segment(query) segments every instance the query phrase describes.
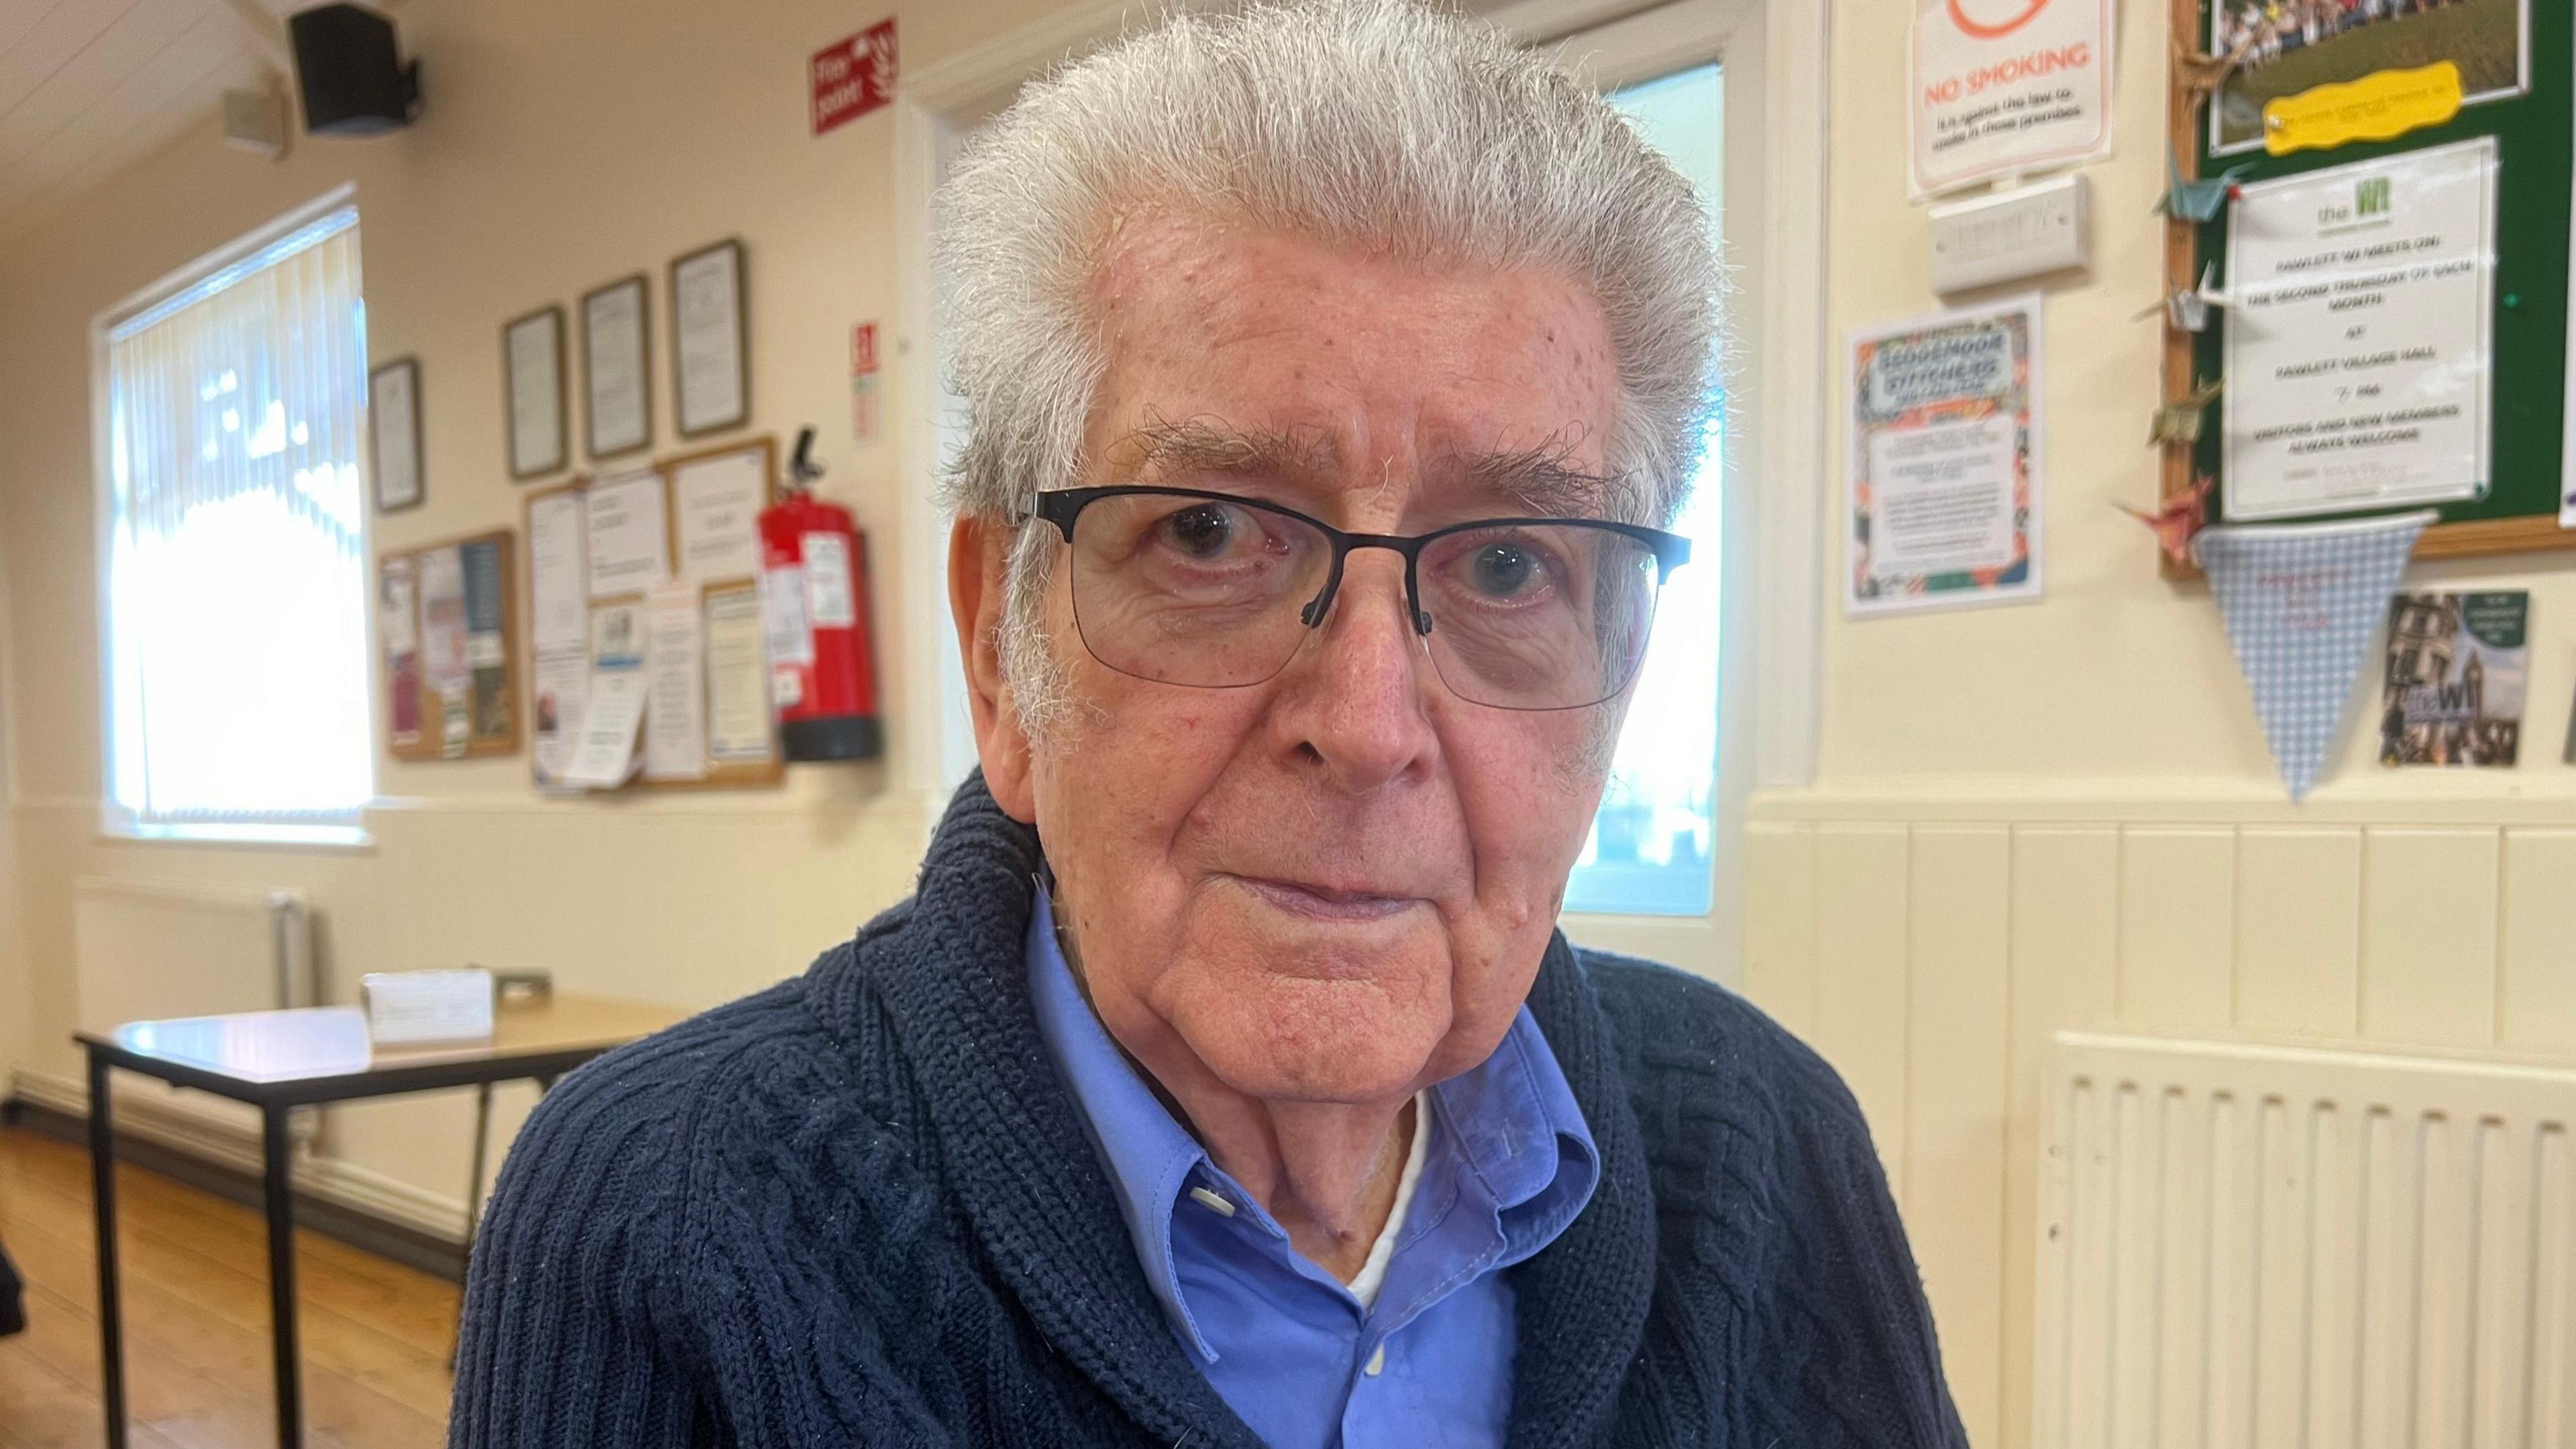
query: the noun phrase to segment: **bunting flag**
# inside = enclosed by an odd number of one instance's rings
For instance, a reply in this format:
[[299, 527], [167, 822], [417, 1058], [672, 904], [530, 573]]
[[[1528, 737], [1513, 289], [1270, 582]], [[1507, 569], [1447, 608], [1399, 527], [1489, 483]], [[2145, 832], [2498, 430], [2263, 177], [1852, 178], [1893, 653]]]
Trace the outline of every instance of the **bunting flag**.
[[2294, 802], [2309, 793], [2334, 743], [2371, 641], [2419, 535], [2436, 514], [2425, 510], [2407, 514], [2311, 525], [2210, 527], [2197, 534], [2195, 552], [2210, 582], [2276, 764]]

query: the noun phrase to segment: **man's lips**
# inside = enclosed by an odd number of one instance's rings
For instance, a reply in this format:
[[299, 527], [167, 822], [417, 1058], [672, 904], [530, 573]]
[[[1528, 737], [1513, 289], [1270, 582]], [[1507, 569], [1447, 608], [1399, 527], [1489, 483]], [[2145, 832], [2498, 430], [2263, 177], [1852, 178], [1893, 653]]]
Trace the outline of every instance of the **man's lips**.
[[1319, 883], [1261, 876], [1237, 875], [1231, 877], [1257, 898], [1285, 913], [1325, 922], [1359, 923], [1381, 920], [1397, 915], [1421, 902], [1417, 896], [1330, 886]]

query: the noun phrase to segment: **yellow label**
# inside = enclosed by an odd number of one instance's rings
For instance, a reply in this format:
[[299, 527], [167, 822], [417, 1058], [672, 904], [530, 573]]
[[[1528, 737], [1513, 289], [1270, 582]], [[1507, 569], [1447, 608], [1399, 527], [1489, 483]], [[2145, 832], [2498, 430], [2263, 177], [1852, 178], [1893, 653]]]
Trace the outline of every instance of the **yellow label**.
[[2447, 60], [2419, 69], [2381, 71], [2352, 82], [2325, 85], [2267, 103], [2263, 110], [2265, 145], [2270, 155], [2337, 147], [2350, 142], [2387, 140], [2419, 128], [2447, 122], [2460, 110], [2463, 100], [2459, 70]]

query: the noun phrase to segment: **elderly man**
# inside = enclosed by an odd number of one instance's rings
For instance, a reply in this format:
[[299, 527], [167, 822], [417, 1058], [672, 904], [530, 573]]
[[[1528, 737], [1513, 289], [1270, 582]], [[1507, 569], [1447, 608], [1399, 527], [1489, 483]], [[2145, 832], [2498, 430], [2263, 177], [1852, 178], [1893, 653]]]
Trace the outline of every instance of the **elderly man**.
[[1256, 1446], [1711, 1446], [1896, 1449], [1962, 1444], [1917, 1276], [1859, 1112], [1827, 1066], [1726, 991], [1662, 967], [1571, 949], [1554, 928], [1664, 579], [1688, 551], [1669, 533], [1711, 364], [1716, 273], [1691, 191], [1592, 92], [1484, 28], [1395, 0], [1308, 0], [1211, 19], [1174, 18], [1031, 89], [962, 160], [946, 201], [957, 375], [972, 427], [956, 476], [950, 583], [982, 764], [931, 841], [917, 892], [802, 976], [579, 1071], [546, 1101], [510, 1157], [474, 1264], [455, 1401], [454, 1445]]

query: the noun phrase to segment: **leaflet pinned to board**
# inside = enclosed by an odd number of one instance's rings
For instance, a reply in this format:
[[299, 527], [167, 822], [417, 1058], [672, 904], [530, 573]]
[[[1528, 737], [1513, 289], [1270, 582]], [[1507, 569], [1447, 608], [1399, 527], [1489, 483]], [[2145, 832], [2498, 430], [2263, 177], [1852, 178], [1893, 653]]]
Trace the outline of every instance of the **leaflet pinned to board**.
[[2488, 489], [2498, 168], [2496, 141], [2490, 137], [2242, 186], [2230, 226], [2228, 278], [2234, 301], [2225, 335], [2224, 507], [2230, 521], [2266, 520], [2475, 498]]
[[2041, 594], [2040, 299], [2034, 294], [1983, 308], [1959, 311], [1855, 334], [1851, 344], [1852, 429], [1848, 451], [1846, 609], [1853, 614], [2027, 600]]
[[709, 591], [704, 602], [707, 692], [707, 748], [710, 759], [723, 764], [764, 764], [775, 756], [768, 669], [764, 649], [761, 598], [754, 587]]
[[756, 577], [761, 563], [757, 516], [767, 501], [768, 456], [762, 449], [744, 448], [674, 464], [671, 475], [677, 542], [678, 577], [702, 583]]
[[588, 789], [615, 789], [632, 775], [648, 697], [644, 605], [627, 602], [600, 606], [591, 612], [584, 705], [572, 724], [557, 780], [562, 784]]
[[659, 781], [704, 779], [707, 771], [705, 639], [698, 586], [686, 582], [655, 587], [648, 595], [645, 609], [649, 690], [644, 728], [644, 768], [646, 778]]
[[668, 508], [664, 476], [657, 470], [650, 470], [592, 484], [582, 496], [586, 505], [589, 594], [594, 599], [640, 592], [669, 577]]

